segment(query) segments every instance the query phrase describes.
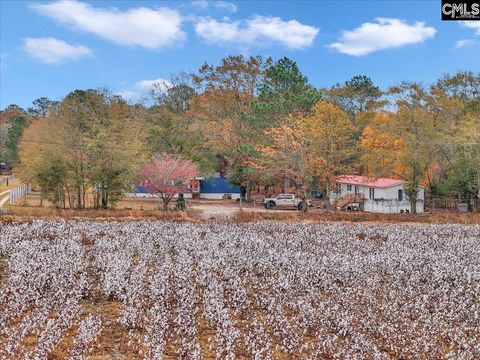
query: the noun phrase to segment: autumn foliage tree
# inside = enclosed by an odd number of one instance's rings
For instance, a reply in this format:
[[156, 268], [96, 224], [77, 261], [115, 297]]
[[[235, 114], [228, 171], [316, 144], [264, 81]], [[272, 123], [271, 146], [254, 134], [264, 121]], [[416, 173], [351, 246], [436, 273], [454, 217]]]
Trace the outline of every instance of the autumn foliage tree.
[[317, 170], [319, 174], [318, 178], [328, 193], [331, 185], [337, 175], [347, 173], [352, 169], [355, 144], [354, 133], [355, 135], [355, 128], [346, 112], [337, 106], [325, 101], [319, 101], [315, 106], [312, 112], [305, 120], [308, 131], [306, 136], [310, 138], [312, 155], [319, 159], [315, 162], [320, 166]]
[[198, 166], [189, 160], [183, 159], [177, 155], [164, 154], [154, 156], [152, 161], [143, 166], [140, 173], [140, 183], [149, 194], [156, 196], [162, 200], [164, 209], [167, 210], [170, 202], [175, 194], [182, 194], [187, 190], [189, 181], [198, 175]]
[[435, 196], [441, 196], [458, 197], [472, 206], [480, 206], [480, 74], [475, 74], [467, 71], [445, 76], [438, 80], [432, 87], [431, 92], [441, 120], [439, 148], [439, 155], [436, 160], [437, 170], [435, 178], [429, 177], [429, 184]]
[[420, 186], [424, 180], [428, 170], [438, 155], [439, 147], [439, 130], [442, 126], [438, 110], [432, 104], [432, 99], [431, 95], [425, 87], [418, 83], [403, 82], [398, 86], [390, 88], [390, 94], [394, 97], [397, 110], [393, 117], [389, 131], [399, 137], [402, 141], [402, 146], [399, 158], [399, 162], [403, 169], [402, 178], [405, 179], [405, 194], [409, 197], [411, 205], [411, 212], [416, 214], [416, 207]]
[[260, 145], [257, 147], [261, 154], [261, 163], [263, 171], [270, 174], [272, 180], [277, 181], [283, 180], [285, 193], [289, 192], [289, 188], [292, 182], [303, 197], [306, 197], [317, 167], [314, 164], [315, 159], [311, 150], [310, 140], [307, 136], [307, 128], [303, 117], [299, 116], [291, 116], [282, 120], [279, 125], [271, 128], [267, 130], [267, 134], [271, 139], [270, 145]]
[[16, 170], [17, 175], [24, 181], [40, 187], [43, 194], [59, 206], [82, 209], [88, 206], [87, 193], [93, 193], [94, 197], [92, 206], [106, 208], [114, 203], [127, 191], [132, 187], [137, 171], [137, 164], [142, 155], [139, 153], [140, 145], [137, 126], [132, 120], [131, 108], [120, 98], [105, 91], [89, 90], [76, 90], [67, 95], [57, 110], [53, 109], [45, 116], [40, 117], [26, 129], [19, 146], [20, 163]]
[[[287, 57], [283, 57], [267, 68], [262, 81], [259, 85], [258, 96], [253, 100], [250, 118], [252, 123], [256, 125], [255, 133], [257, 141], [257, 145], [262, 146], [278, 145], [279, 138], [275, 138], [277, 132], [285, 134], [288, 129], [293, 130], [292, 134], [298, 135], [300, 127], [294, 121], [309, 114], [314, 105], [321, 99], [321, 95], [317, 89], [310, 84], [307, 77], [303, 75], [296, 63]], [[296, 175], [284, 167], [283, 174], [279, 180], [283, 182], [284, 191], [287, 192], [291, 182]], [[257, 171], [257, 180], [271, 178], [271, 172], [262, 173]], [[262, 154], [257, 154], [251, 159], [259, 163], [265, 162], [261, 158]]]
[[192, 100], [189, 112], [187, 115], [198, 120], [198, 131], [202, 131], [205, 135], [205, 141], [211, 151], [217, 155], [219, 159], [226, 159], [229, 165], [230, 181], [241, 187], [247, 199], [249, 199], [252, 180], [255, 176], [253, 169], [250, 165], [252, 160], [255, 155], [254, 146], [262, 136], [263, 129], [255, 117], [251, 116], [252, 104], [258, 92], [258, 88], [263, 81], [266, 69], [271, 65], [271, 59], [264, 59], [259, 56], [246, 58], [241, 55], [236, 56], [229, 56], [221, 60], [219, 65], [204, 64], [192, 78], [202, 92]]
[[347, 114], [340, 108], [330, 103], [320, 100], [314, 107], [312, 112], [306, 116], [299, 114], [295, 116], [290, 116], [282, 120], [279, 126], [272, 127], [267, 132], [268, 136], [272, 139], [271, 143], [265, 146], [259, 146], [259, 150], [263, 153], [264, 169], [278, 178], [288, 179], [284, 184], [284, 192], [288, 192], [291, 180], [303, 197], [307, 197], [315, 180], [325, 187], [327, 194], [336, 175], [349, 170], [349, 165], [352, 155], [354, 128]]
[[381, 98], [382, 92], [378, 87], [374, 85], [371, 79], [366, 76], [357, 75], [342, 85], [338, 84], [334, 86], [327, 92], [328, 98], [331, 102], [338, 106], [347, 113], [355, 127], [355, 138], [359, 138], [364, 128], [378, 109], [385, 103]]
[[404, 142], [402, 138], [397, 134], [392, 132], [393, 115], [385, 112], [378, 112], [363, 131], [358, 146], [361, 152], [361, 163], [364, 165], [367, 175], [373, 178], [382, 177], [399, 177], [403, 176], [404, 168], [399, 160], [401, 155]]

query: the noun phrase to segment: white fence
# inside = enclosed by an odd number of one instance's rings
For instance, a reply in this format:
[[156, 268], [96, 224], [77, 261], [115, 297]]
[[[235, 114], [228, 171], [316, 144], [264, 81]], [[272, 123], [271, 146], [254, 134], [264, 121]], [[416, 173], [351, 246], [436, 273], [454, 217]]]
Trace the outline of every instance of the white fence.
[[21, 199], [27, 196], [27, 195], [31, 190], [31, 185], [29, 184], [23, 184], [11, 189], [11, 190], [9, 194], [9, 202], [10, 204], [14, 204], [18, 199]]

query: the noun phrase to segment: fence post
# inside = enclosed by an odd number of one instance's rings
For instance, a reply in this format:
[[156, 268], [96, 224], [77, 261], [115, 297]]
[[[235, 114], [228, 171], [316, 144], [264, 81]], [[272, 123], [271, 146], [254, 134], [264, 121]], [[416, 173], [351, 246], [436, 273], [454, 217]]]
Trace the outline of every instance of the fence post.
[[9, 202], [10, 204], [14, 204], [19, 198], [26, 198], [26, 197], [31, 189], [31, 184], [22, 184], [12, 189], [11, 190], [9, 194]]

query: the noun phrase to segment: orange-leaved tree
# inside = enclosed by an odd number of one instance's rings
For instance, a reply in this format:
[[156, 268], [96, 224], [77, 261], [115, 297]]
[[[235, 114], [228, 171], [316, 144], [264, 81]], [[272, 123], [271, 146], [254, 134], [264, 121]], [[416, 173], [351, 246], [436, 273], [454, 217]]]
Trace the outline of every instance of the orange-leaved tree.
[[403, 149], [404, 140], [398, 134], [391, 131], [393, 119], [393, 115], [385, 112], [378, 112], [366, 128], [364, 129], [358, 145], [362, 153], [361, 159], [362, 163], [366, 169], [368, 175], [374, 178], [381, 177], [401, 177], [404, 172], [404, 166], [399, 162]]
[[305, 119], [300, 116], [290, 116], [280, 121], [279, 125], [271, 128], [267, 131], [267, 135], [272, 141], [267, 145], [258, 145], [257, 148], [262, 156], [258, 158], [264, 171], [269, 173], [274, 180], [287, 179], [289, 180], [284, 182], [284, 192], [289, 192], [290, 181], [294, 182], [297, 188], [302, 194], [305, 197], [310, 186], [317, 167], [314, 164], [315, 158], [312, 153], [310, 144], [311, 140], [307, 134]]
[[264, 76], [265, 70], [271, 63], [271, 59], [263, 59], [259, 56], [246, 58], [241, 55], [237, 56], [229, 56], [221, 60], [220, 64], [216, 66], [204, 64], [193, 77], [195, 83], [201, 91], [201, 94], [193, 98], [187, 115], [196, 120], [197, 129], [204, 134], [208, 148], [222, 160], [227, 160], [230, 180], [241, 187], [248, 200], [250, 195], [250, 190], [257, 175], [249, 165], [255, 154], [254, 146], [262, 137], [262, 127], [251, 114], [252, 103]]
[[323, 185], [327, 193], [329, 193], [331, 185], [337, 175], [343, 174], [351, 170], [353, 157], [355, 152], [355, 128], [347, 113], [337, 106], [325, 101], [319, 101], [315, 106], [312, 113], [304, 119], [307, 132], [307, 136], [310, 140], [311, 155], [316, 159], [315, 161], [317, 177]]

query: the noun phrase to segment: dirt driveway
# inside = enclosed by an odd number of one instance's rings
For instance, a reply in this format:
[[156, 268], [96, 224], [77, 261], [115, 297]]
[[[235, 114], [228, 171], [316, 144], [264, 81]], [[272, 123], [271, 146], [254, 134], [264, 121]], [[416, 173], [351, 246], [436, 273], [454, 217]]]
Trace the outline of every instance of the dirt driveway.
[[[198, 211], [204, 218], [217, 217], [228, 218], [233, 217], [235, 213], [242, 211], [246, 212], [265, 213], [297, 213], [298, 211], [294, 209], [282, 209], [268, 210], [264, 208], [262, 204], [258, 201], [250, 203], [242, 203], [241, 206], [239, 201], [231, 200], [217, 200], [195, 199], [188, 199], [187, 202], [189, 206], [193, 211]], [[130, 197], [122, 200], [119, 204], [119, 208], [126, 207], [135, 209], [139, 208], [146, 209], [154, 208], [159, 206], [158, 199], [146, 197], [138, 197], [136, 198]], [[172, 199], [172, 203], [176, 202]], [[316, 209], [310, 209], [315, 211]]]
[[216, 204], [208, 203], [206, 204], [200, 203], [190, 205], [192, 210], [201, 212], [202, 216], [207, 218], [214, 217], [223, 217], [227, 218], [232, 217], [237, 213], [241, 211], [247, 212], [264, 213], [294, 213], [298, 212], [297, 210], [283, 209], [269, 210], [259, 206], [254, 207], [252, 206], [243, 206], [241, 209], [238, 203], [237, 206], [232, 206], [224, 204]]

